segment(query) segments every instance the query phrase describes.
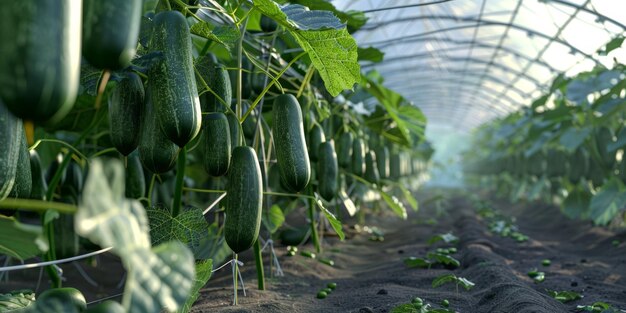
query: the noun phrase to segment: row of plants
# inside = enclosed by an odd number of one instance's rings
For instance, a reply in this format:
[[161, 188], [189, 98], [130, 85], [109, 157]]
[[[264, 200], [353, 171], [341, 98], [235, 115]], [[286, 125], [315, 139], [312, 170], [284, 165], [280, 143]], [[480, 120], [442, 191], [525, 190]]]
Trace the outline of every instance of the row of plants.
[[[600, 225], [622, 225], [625, 220], [626, 160], [623, 155], [626, 147], [626, 129], [624, 122], [624, 93], [626, 89], [625, 65], [616, 62], [611, 69], [598, 65], [593, 70], [570, 77], [560, 75], [554, 79], [548, 91], [527, 107], [479, 127], [473, 137], [472, 150], [465, 155], [465, 170], [468, 182], [496, 190], [499, 194], [514, 199], [544, 200], [560, 205], [563, 213], [571, 218], [589, 219]], [[610, 41], [597, 53], [607, 54], [623, 45], [624, 37], [620, 36]]]
[[383, 53], [373, 48], [359, 48], [351, 35], [367, 21], [362, 11], [338, 12], [329, 2], [298, 0], [282, 5], [271, 0], [239, 1], [125, 0], [115, 1], [82, 0], [82, 12], [74, 1], [15, 2], [0, 13], [0, 39], [12, 48], [0, 49], [0, 142], [3, 146], [0, 162], [0, 254], [21, 262], [40, 256], [49, 263], [94, 251], [115, 253], [126, 269], [124, 293], [120, 303], [109, 299], [99, 307], [86, 306], [83, 296], [76, 289], [62, 289], [62, 276], [55, 265], [45, 266], [52, 289], [48, 294], [22, 291], [0, 295], [0, 309], [40, 312], [188, 312], [211, 275], [213, 265], [232, 258], [234, 291], [237, 287], [237, 254], [253, 249], [259, 290], [266, 289], [261, 240], [278, 239], [278, 233], [289, 213], [306, 210], [309, 236], [317, 253], [323, 253], [321, 231], [333, 231], [343, 240], [342, 218], [387, 208], [402, 218], [407, 218], [407, 206], [417, 210], [418, 203], [410, 193], [422, 183], [433, 151], [424, 137], [426, 120], [420, 110], [398, 94], [384, 87], [382, 77], [375, 72], [361, 74], [358, 61], [379, 62]]

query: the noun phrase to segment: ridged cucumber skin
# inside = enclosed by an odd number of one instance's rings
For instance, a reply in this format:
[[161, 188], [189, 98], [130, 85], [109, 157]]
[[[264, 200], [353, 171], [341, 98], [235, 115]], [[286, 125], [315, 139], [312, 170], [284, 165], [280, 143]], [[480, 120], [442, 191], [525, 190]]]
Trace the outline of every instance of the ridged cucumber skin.
[[13, 188], [15, 182], [19, 156], [22, 145], [22, 140], [23, 126], [22, 121], [13, 115], [1, 101], [0, 103], [0, 187], [0, 200], [5, 199], [9, 194]]
[[374, 151], [368, 151], [365, 156], [365, 163], [366, 167], [364, 176], [366, 180], [372, 183], [378, 183], [380, 180], [377, 163], [377, 157]]
[[143, 8], [143, 0], [83, 0], [82, 45], [82, 54], [91, 65], [98, 68], [115, 70], [128, 67], [135, 54], [140, 27]]
[[30, 164], [32, 180], [31, 198], [39, 200], [46, 200], [46, 195], [48, 187], [45, 178], [43, 169], [40, 158], [36, 150], [30, 150], [29, 156], [30, 160]]
[[338, 175], [339, 171], [337, 159], [337, 155], [335, 151], [333, 139], [319, 144], [319, 153], [318, 170], [317, 174], [318, 178], [318, 192], [322, 198], [328, 201], [331, 201], [337, 193], [338, 189]]
[[352, 149], [354, 138], [353, 134], [349, 132], [344, 132], [341, 136], [339, 140], [338, 149], [338, 162], [341, 167], [346, 169], [350, 167], [351, 161]]
[[17, 164], [16, 173], [14, 184], [12, 190], [9, 195], [9, 197], [14, 198], [19, 198], [26, 199], [30, 198], [32, 189], [32, 176], [31, 172], [30, 159], [26, 137], [24, 132], [22, 129], [21, 134], [17, 135], [20, 140], [20, 145]]
[[166, 137], [159, 125], [159, 119], [155, 111], [157, 108], [154, 107], [152, 100], [153, 96], [151, 83], [146, 86], [146, 91], [144, 105], [144, 111], [142, 115], [141, 130], [138, 148], [140, 160], [144, 167], [153, 173], [158, 174], [166, 172], [173, 168], [176, 162], [178, 147]]
[[79, 85], [81, 54], [81, 1], [63, 0], [51, 1], [23, 0], [3, 2], [3, 7], [0, 11], [0, 79], [0, 96], [9, 110], [19, 118], [52, 124], [64, 117], [74, 105]]
[[233, 113], [229, 112], [225, 114], [229, 124], [229, 131], [231, 143], [231, 150], [237, 147], [242, 145], [241, 132], [241, 127], [238, 118]]
[[146, 188], [146, 184], [144, 171], [140, 160], [138, 152], [133, 152], [127, 157], [125, 177], [125, 194], [126, 198], [137, 199], [144, 197]]
[[383, 146], [376, 149], [376, 159], [378, 172], [381, 179], [385, 179], [389, 177], [390, 166], [389, 165], [389, 149]]
[[208, 174], [212, 176], [222, 176], [226, 174], [229, 168], [232, 146], [231, 148], [230, 128], [226, 114], [217, 112], [219, 113], [210, 113], [204, 116], [203, 125], [203, 142], [204, 148], [203, 165]]
[[308, 146], [312, 148], [309, 151], [309, 157], [311, 161], [316, 162], [318, 161], [318, 148], [320, 144], [326, 141], [325, 135], [322, 127], [318, 124], [314, 124], [309, 134], [309, 139]]
[[262, 177], [257, 157], [255, 152], [252, 148], [245, 146], [240, 146], [233, 149], [232, 161], [228, 175], [229, 180], [226, 189], [227, 192], [225, 210], [225, 238], [228, 245], [236, 254], [246, 250], [252, 246], [258, 237], [261, 221], [263, 190]]
[[169, 139], [181, 148], [190, 141], [199, 133], [201, 125], [201, 112], [192, 58], [192, 47], [188, 24], [183, 15], [177, 11], [165, 11], [157, 14], [153, 20], [153, 31], [150, 43], [150, 51], [162, 51], [163, 60], [152, 66], [148, 73], [153, 94], [154, 107], [162, 130]]
[[277, 161], [280, 170], [281, 178], [285, 186], [292, 191], [297, 192], [303, 190], [307, 185], [311, 176], [311, 168], [304, 133], [302, 114], [300, 107], [295, 97], [289, 94], [278, 95], [273, 104], [273, 127], [272, 131]]
[[360, 137], [353, 140], [351, 160], [352, 171], [354, 175], [361, 176], [365, 173], [365, 146], [363, 141]]
[[136, 73], [128, 73], [126, 77], [119, 82], [110, 96], [108, 105], [109, 111], [110, 138], [115, 148], [126, 157], [137, 148], [139, 141], [139, 136], [141, 128], [141, 115], [143, 108], [145, 93], [141, 78]]
[[[227, 71], [223, 65], [219, 64], [217, 58], [210, 52], [196, 60], [196, 68], [207, 85], [215, 94], [207, 90], [199, 97], [202, 112], [226, 112], [226, 106], [223, 104], [230, 105], [232, 98], [232, 88], [230, 79]], [[205, 88], [201, 79], [196, 76], [197, 86], [199, 90], [204, 90]], [[220, 101], [215, 95], [218, 95], [224, 102]]]

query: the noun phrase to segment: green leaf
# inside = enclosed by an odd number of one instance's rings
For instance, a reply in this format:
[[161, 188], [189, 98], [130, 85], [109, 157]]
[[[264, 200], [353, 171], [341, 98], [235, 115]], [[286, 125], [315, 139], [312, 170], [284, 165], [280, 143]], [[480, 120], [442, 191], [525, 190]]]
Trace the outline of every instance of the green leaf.
[[263, 218], [262, 220], [265, 226], [272, 234], [276, 232], [285, 221], [285, 217], [281, 209], [278, 205], [275, 204], [270, 207], [268, 214], [263, 214]]
[[193, 207], [187, 207], [181, 212], [175, 218], [171, 216], [171, 211], [165, 208], [159, 207], [150, 207], [145, 211], [148, 217], [150, 230], [151, 244], [155, 246], [168, 241], [177, 240], [187, 245], [196, 256], [202, 248], [201, 245], [201, 240], [208, 236], [208, 225], [200, 209]]
[[21, 223], [12, 217], [0, 216], [0, 254], [4, 254], [22, 261], [28, 259], [48, 250], [48, 243], [46, 239], [43, 235], [41, 226], [29, 225]]
[[456, 275], [452, 274], [445, 274], [435, 278], [432, 282], [432, 287], [435, 288], [439, 287], [447, 283], [457, 281], [457, 279]]
[[413, 196], [411, 191], [403, 185], [402, 184], [398, 184], [398, 185], [402, 192], [404, 197], [414, 212], [417, 212], [419, 208], [418, 203], [415, 197]]
[[196, 35], [216, 42], [224, 46], [229, 50], [234, 47], [234, 46], [240, 38], [241, 34], [238, 28], [230, 26], [216, 26], [210, 23], [201, 21], [191, 26], [190, 31], [191, 33]]
[[340, 240], [344, 240], [345, 239], [345, 235], [342, 229], [342, 225], [340, 221], [336, 218], [336, 216], [326, 209], [318, 195], [316, 193], [316, 203], [317, 205], [324, 214], [330, 223], [331, 226], [337, 234], [339, 236]]
[[582, 218], [587, 216], [592, 195], [589, 191], [581, 188], [577, 188], [570, 191], [568, 195], [563, 202], [561, 208], [563, 213], [570, 218], [574, 219], [577, 218]]
[[466, 278], [462, 277], [458, 277], [457, 279], [457, 283], [461, 285], [464, 289], [468, 291], [472, 289], [475, 285], [476, 284], [472, 282]]
[[99, 159], [93, 159], [90, 165], [90, 171], [84, 186], [82, 199], [75, 217], [76, 233], [103, 247], [113, 247], [112, 252], [119, 256], [128, 274], [122, 303], [127, 312], [140, 313], [158, 313], [164, 308], [171, 311], [178, 309], [186, 300], [191, 290], [194, 276], [194, 257], [190, 250], [181, 242], [168, 242], [151, 249], [148, 222], [145, 211], [140, 201], [124, 198], [125, 178], [123, 165], [117, 160], [107, 160], [106, 165]]
[[31, 305], [35, 300], [35, 295], [33, 291], [27, 290], [22, 290], [18, 291], [13, 291], [9, 293], [5, 294], [0, 294], [0, 312], [18, 312], [18, 310], [23, 309]]
[[[444, 264], [442, 265], [450, 266], [454, 268], [458, 268], [460, 265], [460, 261], [449, 255], [434, 252], [430, 252], [426, 255], [429, 260], [433, 260], [437, 263]], [[431, 261], [431, 263], [435, 263], [433, 262]]]
[[319, 73], [328, 91], [332, 96], [336, 96], [345, 89], [352, 89], [354, 84], [360, 82], [360, 67], [358, 63], [357, 47], [356, 42], [341, 22], [328, 11], [306, 11], [301, 5], [288, 5], [282, 8], [275, 2], [271, 0], [255, 0], [253, 3], [254, 7], [287, 29], [310, 58], [313, 65]]
[[384, 52], [374, 47], [370, 47], [364, 48], [358, 47], [357, 52], [358, 50], [358, 60], [361, 61], [370, 61], [374, 63], [378, 63], [383, 61], [384, 57]]
[[330, 2], [315, 0], [293, 0], [289, 3], [295, 4], [299, 4], [307, 7], [312, 10], [321, 10], [330, 11], [342, 21], [342, 22], [347, 24], [349, 33], [352, 33], [361, 28], [366, 23], [368, 19], [363, 12], [359, 11], [350, 10], [345, 12], [337, 10], [335, 6]]
[[394, 196], [390, 195], [382, 190], [378, 190], [378, 191], [383, 199], [386, 203], [392, 210], [394, 213], [403, 219], [407, 219], [407, 213], [406, 209], [402, 203]]
[[412, 304], [403, 304], [393, 308], [390, 312], [391, 313], [420, 313], [420, 310], [417, 308]]
[[592, 127], [576, 128], [578, 127], [568, 127], [559, 138], [559, 143], [569, 151], [575, 151], [586, 139], [592, 131]]
[[408, 267], [412, 268], [413, 267], [423, 268], [427, 268], [431, 266], [432, 264], [431, 262], [422, 258], [410, 257], [403, 260], [404, 264]]
[[550, 296], [554, 298], [556, 300], [560, 302], [565, 303], [580, 299], [584, 297], [578, 293], [571, 291], [553, 291], [547, 290]]
[[617, 215], [622, 211], [623, 211], [626, 204], [626, 193], [624, 193], [624, 186], [617, 178], [612, 177], [607, 183], [603, 185], [599, 191], [592, 197], [590, 204], [590, 215], [595, 224], [600, 225], [606, 225]]
[[25, 309], [21, 310], [17, 310], [13, 312], [20, 313], [57, 313], [61, 312], [66, 313], [78, 313], [80, 312], [76, 304], [71, 301], [67, 301], [67, 297], [57, 296], [51, 296], [45, 298], [45, 300], [40, 300], [34, 302]]
[[199, 296], [199, 292], [207, 283], [211, 276], [213, 267], [213, 263], [211, 259], [203, 260], [196, 263], [195, 268], [196, 275], [195, 276], [192, 289], [190, 295], [185, 302], [181, 309], [176, 312], [178, 313], [187, 313], [191, 311], [192, 306]]
[[616, 49], [621, 47], [625, 39], [625, 37], [621, 36], [617, 36], [607, 43], [605, 47], [598, 50], [598, 54], [601, 55], [605, 56], [612, 51]]
[[354, 216], [358, 210], [356, 206], [352, 200], [347, 194], [345, 190], [344, 191], [343, 189], [339, 191], [338, 195], [344, 208], [345, 208], [349, 215], [350, 216]]
[[430, 245], [432, 245], [437, 242], [442, 241], [446, 243], [447, 244], [454, 244], [458, 243], [459, 239], [459, 238], [451, 233], [444, 233], [446, 234], [442, 234], [436, 235], [430, 238], [427, 243]]
[[617, 137], [617, 141], [610, 143], [607, 147], [607, 152], [611, 153], [625, 146], [626, 146], [626, 127], [623, 127], [620, 131], [616, 136]]

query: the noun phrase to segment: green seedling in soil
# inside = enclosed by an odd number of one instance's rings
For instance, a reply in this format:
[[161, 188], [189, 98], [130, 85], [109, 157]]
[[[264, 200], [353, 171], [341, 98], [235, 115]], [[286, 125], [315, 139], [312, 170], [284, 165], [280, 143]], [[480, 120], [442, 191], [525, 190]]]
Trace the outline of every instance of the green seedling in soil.
[[336, 289], [337, 285], [337, 284], [333, 282], [331, 283], [330, 283], [326, 286], [329, 288], [333, 290]]
[[445, 299], [443, 299], [441, 304], [443, 307], [448, 308], [449, 306], [449, 300]]
[[614, 247], [618, 247], [621, 243], [621, 241], [619, 240], [614, 240], [613, 239], [612, 244]]
[[545, 259], [541, 261], [541, 264], [546, 267], [550, 266], [551, 264], [551, 260], [547, 259]]
[[442, 241], [448, 244], [454, 244], [458, 243], [459, 239], [458, 237], [449, 232], [449, 233], [442, 234], [436, 235], [430, 238], [427, 243], [430, 245], [432, 245], [440, 241]]
[[317, 298], [320, 299], [324, 299], [326, 298], [328, 294], [324, 291], [319, 291], [317, 294]]
[[397, 306], [392, 309], [389, 313], [454, 313], [456, 312], [445, 307], [443, 308], [436, 308], [432, 305], [424, 302], [421, 298], [417, 297], [412, 299], [411, 303], [403, 304]]
[[538, 271], [536, 268], [527, 273], [528, 276], [533, 279], [534, 282], [537, 283], [543, 282], [545, 279], [545, 274], [546, 273]]
[[429, 252], [425, 258], [409, 257], [404, 260], [404, 264], [409, 267], [430, 268], [434, 265], [440, 264], [447, 268], [453, 269], [460, 267], [460, 261], [449, 255], [433, 252]]
[[300, 254], [301, 256], [308, 257], [308, 258], [315, 259], [316, 257], [317, 256], [313, 253], [308, 251], [301, 251]]
[[590, 305], [579, 305], [576, 307], [577, 311], [582, 312], [606, 313], [613, 313], [626, 312], [626, 311], [616, 308], [604, 302], [596, 302]]
[[562, 303], [566, 303], [569, 302], [583, 298], [583, 296], [576, 292], [572, 291], [556, 291], [546, 290], [550, 296], [554, 298], [556, 300]]
[[436, 252], [441, 254], [448, 255], [453, 254], [457, 252], [457, 249], [453, 247], [449, 248], [438, 248], [437, 247]]
[[334, 261], [330, 259], [318, 259], [319, 262], [325, 264], [329, 266], [334, 266]]
[[519, 242], [523, 242], [528, 240], [529, 238], [528, 236], [523, 234], [524, 233], [519, 232], [518, 227], [513, 221], [498, 220], [492, 221], [489, 225], [489, 230], [493, 233], [500, 235], [502, 237], [509, 237]]
[[327, 293], [325, 294], [329, 294], [332, 293], [333, 290], [329, 288], [325, 288], [320, 291], [323, 291]]
[[453, 274], [444, 274], [434, 279], [432, 283], [432, 287], [435, 288], [439, 287], [447, 283], [453, 282], [456, 284], [457, 294], [459, 290], [459, 286], [461, 286], [467, 291], [471, 290], [476, 284], [467, 279], [463, 277], [459, 277]]

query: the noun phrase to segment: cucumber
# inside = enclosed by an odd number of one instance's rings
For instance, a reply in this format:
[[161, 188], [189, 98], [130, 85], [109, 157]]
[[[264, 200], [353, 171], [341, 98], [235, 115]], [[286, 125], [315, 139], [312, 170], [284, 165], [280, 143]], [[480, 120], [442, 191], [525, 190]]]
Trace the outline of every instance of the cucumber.
[[231, 149], [233, 149], [238, 146], [241, 146], [242, 142], [241, 135], [241, 126], [237, 117], [233, 113], [229, 112], [225, 114], [229, 124], [229, 129], [231, 144]]
[[89, 63], [95, 67], [102, 69], [120, 69], [129, 66], [131, 61], [135, 54], [140, 27], [143, 8], [143, 0], [83, 0], [82, 41], [82, 54]]
[[[197, 85], [199, 92], [203, 92], [200, 96], [201, 111], [205, 112], [226, 112], [226, 105], [230, 105], [232, 98], [232, 88], [230, 79], [228, 73], [223, 65], [219, 64], [216, 57], [210, 52], [196, 60], [196, 68], [201, 76], [196, 76], [197, 81]], [[213, 92], [206, 90], [205, 83]], [[204, 80], [204, 84], [200, 78], [200, 77]]]
[[363, 140], [360, 138], [356, 138], [353, 142], [351, 160], [352, 171], [354, 175], [361, 176], [364, 174], [365, 168], [365, 148]]
[[40, 158], [36, 150], [30, 150], [30, 162], [32, 181], [31, 198], [39, 200], [46, 200], [46, 195], [48, 187], [45, 178]]
[[141, 78], [135, 73], [129, 72], [117, 85], [109, 98], [108, 106], [109, 112], [110, 137], [114, 147], [125, 156], [128, 156], [131, 152], [137, 148], [139, 141], [139, 135], [141, 127], [141, 115], [145, 94], [143, 84]]
[[144, 109], [142, 116], [140, 137], [138, 147], [140, 160], [144, 167], [153, 173], [158, 174], [166, 172], [173, 168], [176, 162], [178, 150], [176, 145], [167, 138], [159, 126], [158, 116], [155, 111], [156, 109], [152, 102], [152, 85], [148, 84], [146, 90]]
[[389, 170], [390, 172], [389, 163], [389, 151], [387, 147], [383, 146], [380, 146], [376, 151], [376, 160], [378, 172], [381, 179], [385, 179], [389, 177]]
[[64, 0], [52, 1], [23, 0], [4, 2], [0, 15], [0, 87], [0, 97], [11, 112], [20, 118], [53, 124], [65, 116], [74, 104], [79, 87], [81, 39], [80, 29], [81, 25], [81, 1]]
[[138, 152], [132, 152], [127, 158], [126, 170], [125, 177], [125, 194], [126, 198], [137, 199], [144, 197], [146, 188], [146, 183], [145, 176]]
[[165, 136], [181, 148], [190, 141], [199, 133], [201, 124], [201, 112], [192, 58], [192, 44], [188, 25], [184, 16], [179, 11], [165, 11], [157, 14], [153, 20], [153, 30], [149, 48], [153, 52], [160, 51], [163, 55], [163, 60], [152, 66], [148, 73], [153, 94], [154, 108], [161, 128]]
[[6, 106], [0, 101], [0, 187], [0, 200], [5, 199], [9, 194], [13, 188], [15, 182], [20, 152], [22, 145], [23, 128], [22, 121], [9, 112]]
[[366, 165], [364, 177], [366, 180], [372, 183], [378, 183], [380, 180], [378, 169], [376, 156], [374, 151], [369, 151], [365, 156], [365, 165]]
[[203, 136], [204, 152], [203, 161], [204, 167], [208, 174], [215, 176], [220, 176], [225, 175], [228, 170], [231, 157], [231, 145], [230, 132], [228, 120], [224, 113], [210, 113], [204, 116], [203, 125]]
[[226, 216], [224, 229], [226, 242], [233, 252], [239, 253], [251, 247], [257, 239], [260, 229], [262, 208], [263, 192], [263, 186], [261, 173], [257, 157], [255, 152], [252, 148], [244, 146], [240, 146], [233, 149], [232, 160], [228, 176], [229, 180], [226, 188], [227, 194], [226, 199], [225, 212]]
[[297, 192], [303, 190], [307, 185], [311, 176], [311, 172], [310, 163], [305, 140], [301, 109], [295, 97], [289, 94], [284, 94], [276, 97], [273, 106], [273, 127], [272, 131], [277, 161], [280, 170], [281, 178], [285, 186], [293, 192]]
[[322, 198], [328, 201], [331, 201], [337, 193], [338, 189], [338, 169], [337, 156], [334, 147], [334, 142], [332, 139], [322, 143], [318, 147], [319, 152], [318, 173], [317, 171], [318, 179], [318, 192]]
[[30, 162], [30, 157], [28, 149], [28, 145], [26, 139], [24, 131], [22, 130], [21, 134], [17, 135], [20, 140], [20, 149], [19, 149], [17, 166], [15, 180], [12, 190], [9, 195], [9, 197], [16, 198], [21, 198], [25, 199], [30, 198], [32, 189], [32, 178]]
[[314, 124], [311, 130], [310, 129], [308, 140], [309, 138], [308, 146], [312, 148], [308, 150], [310, 161], [317, 162], [318, 158], [318, 153], [320, 144], [326, 141], [324, 132], [322, 128], [319, 124]]
[[341, 136], [339, 140], [338, 149], [338, 162], [341, 167], [346, 169], [350, 167], [351, 162], [352, 148], [354, 139], [353, 134], [349, 132], [344, 132]]
[[[257, 111], [255, 108], [248, 116], [241, 124], [242, 124], [242, 128], [244, 136], [247, 139], [253, 139], [255, 135], [257, 127]], [[246, 103], [243, 106], [243, 112], [245, 112], [249, 109], [250, 105]]]

